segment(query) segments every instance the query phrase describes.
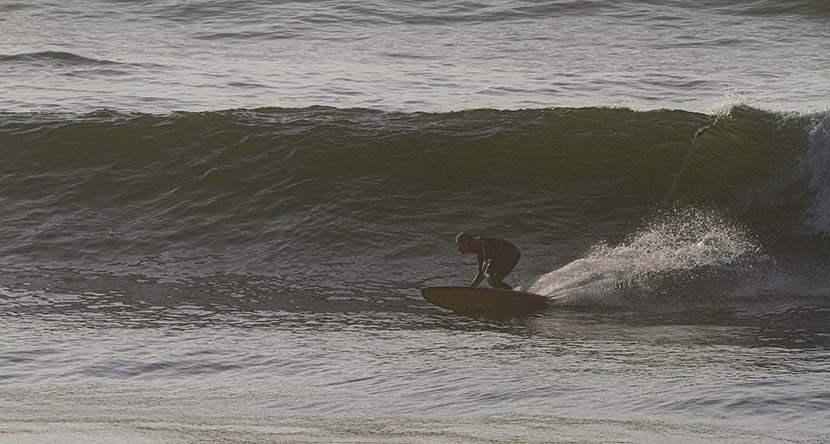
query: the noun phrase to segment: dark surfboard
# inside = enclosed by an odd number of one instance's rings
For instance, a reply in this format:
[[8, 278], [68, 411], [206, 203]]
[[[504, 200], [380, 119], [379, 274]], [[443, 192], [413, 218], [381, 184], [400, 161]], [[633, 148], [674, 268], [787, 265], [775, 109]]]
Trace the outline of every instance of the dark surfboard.
[[465, 313], [512, 314], [530, 313], [544, 310], [546, 306], [546, 298], [540, 295], [517, 291], [499, 290], [483, 288], [455, 286], [442, 286], [425, 288], [421, 290], [423, 297], [433, 304], [456, 312]]

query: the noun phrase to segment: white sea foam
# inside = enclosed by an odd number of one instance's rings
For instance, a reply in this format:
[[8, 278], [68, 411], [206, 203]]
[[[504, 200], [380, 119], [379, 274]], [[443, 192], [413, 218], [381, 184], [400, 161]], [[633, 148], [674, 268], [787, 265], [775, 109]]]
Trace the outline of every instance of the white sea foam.
[[825, 235], [830, 233], [830, 116], [826, 116], [819, 120], [811, 130], [809, 136], [809, 149], [801, 160], [800, 166], [802, 173], [807, 177], [809, 190], [813, 195], [814, 202], [805, 222], [815, 233]]

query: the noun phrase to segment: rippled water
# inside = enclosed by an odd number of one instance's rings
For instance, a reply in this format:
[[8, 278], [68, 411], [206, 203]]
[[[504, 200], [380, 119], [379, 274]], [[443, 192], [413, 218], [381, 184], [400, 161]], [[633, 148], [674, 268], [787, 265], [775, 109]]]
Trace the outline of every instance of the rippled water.
[[[167, 1], [0, 2], [0, 366], [0, 443], [483, 442], [830, 442], [830, 192], [830, 88], [830, 10], [824, 0], [635, 1], [339, 2]], [[522, 248], [522, 260], [508, 282], [548, 297], [548, 310], [528, 317], [457, 315], [431, 305], [420, 296], [421, 287], [467, 283], [475, 272], [474, 258], [457, 254], [452, 237], [463, 229], [507, 238]]]
[[681, 300], [625, 307], [555, 306], [534, 317], [497, 319], [452, 315], [428, 304], [413, 290], [383, 294], [316, 293], [309, 288], [293, 292], [275, 288], [263, 277], [233, 276], [198, 282], [161, 282], [139, 276], [118, 277], [52, 269], [7, 274], [0, 289], [3, 308], [0, 398], [4, 442], [89, 442], [90, 437], [111, 442], [327, 442], [347, 440], [366, 442], [461, 442], [497, 441], [550, 442], [552, 436], [584, 441], [779, 442], [820, 442], [826, 438], [830, 395], [827, 385], [830, 339], [827, 328], [828, 309], [824, 297], [789, 301], [777, 294], [751, 296], [725, 304], [712, 299], [717, 293], [709, 290], [696, 302]]
[[0, 34], [6, 37], [0, 45], [0, 109], [16, 111], [90, 111], [103, 108], [131, 111], [209, 110], [261, 106], [301, 107], [319, 105], [415, 111], [441, 111], [474, 108], [505, 108], [620, 105], [647, 108], [660, 107], [707, 111], [732, 95], [781, 110], [801, 110], [825, 107], [830, 67], [830, 30], [824, 0], [794, 2], [778, 5], [762, 0], [697, 3], [681, 1], [557, 1], [419, 2], [408, 4], [381, 0], [356, 4], [328, 1], [270, 3], [233, 0], [169, 1], [120, 2], [90, 1], [7, 3], [1, 6]]
[[[166, 439], [282, 439], [304, 441], [351, 438], [383, 441], [397, 436], [407, 442], [495, 439], [504, 434], [540, 443], [559, 431], [583, 439], [651, 439], [666, 434], [680, 440], [773, 441], [786, 438], [816, 440], [825, 431], [829, 398], [826, 387], [827, 339], [808, 328], [793, 330], [762, 319], [737, 318], [729, 322], [702, 314], [666, 319], [665, 314], [601, 313], [567, 310], [550, 312], [536, 318], [497, 321], [438, 314], [423, 306], [414, 313], [306, 313], [221, 311], [182, 303], [131, 328], [115, 327], [109, 313], [128, 310], [116, 297], [78, 295], [88, 311], [62, 317], [63, 322], [22, 320], [5, 323], [2, 332], [8, 352], [4, 352], [4, 425], [10, 438], [37, 440], [37, 436], [68, 435], [66, 428], [88, 429], [90, 419], [104, 433]], [[168, 328], [157, 327], [153, 321], [170, 323]]]

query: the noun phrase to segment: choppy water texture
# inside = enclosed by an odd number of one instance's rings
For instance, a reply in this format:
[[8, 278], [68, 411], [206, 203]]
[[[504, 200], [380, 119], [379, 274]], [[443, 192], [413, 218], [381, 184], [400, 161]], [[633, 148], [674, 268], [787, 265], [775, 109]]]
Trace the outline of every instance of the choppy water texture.
[[62, 2], [37, 1], [0, 3], [0, 109], [19, 111], [92, 111], [102, 108], [132, 111], [208, 110], [270, 106], [299, 107], [318, 105], [412, 111], [444, 111], [477, 108], [508, 108], [621, 105], [640, 108], [664, 107], [707, 112], [727, 95], [736, 95], [781, 110], [803, 110], [826, 106], [826, 92], [830, 87], [830, 12], [825, 0], [774, 2], [763, 0], [693, 1], [673, 0], [607, 1], [603, 0], [515, 1], [424, 1], [403, 3], [385, 0], [367, 2], [207, 0], [181, 2], [177, 0], [107, 2], [91, 0]]
[[[0, 443], [163, 442], [638, 442], [830, 442], [830, 119], [827, 108], [830, 13], [823, 2], [746, 2], [636, 1], [376, 3], [294, 2], [0, 2], [0, 371]], [[511, 239], [524, 254], [509, 283], [549, 297], [546, 312], [523, 318], [461, 316], [430, 305], [418, 293], [423, 286], [467, 283], [474, 275], [475, 259], [458, 254], [452, 239], [462, 229]]]

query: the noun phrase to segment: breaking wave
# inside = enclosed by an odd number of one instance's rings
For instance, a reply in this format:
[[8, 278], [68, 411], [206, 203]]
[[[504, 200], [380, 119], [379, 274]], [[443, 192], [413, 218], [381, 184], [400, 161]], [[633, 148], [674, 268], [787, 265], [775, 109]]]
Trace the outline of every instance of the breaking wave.
[[335, 281], [356, 288], [391, 281], [417, 286], [427, 276], [447, 276], [453, 234], [465, 228], [511, 239], [524, 250], [520, 279], [534, 282], [532, 290], [580, 302], [600, 293], [606, 302], [632, 289], [645, 301], [705, 282], [725, 290], [757, 278], [756, 270], [801, 270], [798, 278], [816, 285], [830, 261], [825, 234], [830, 230], [830, 143], [827, 114], [787, 115], [738, 105], [727, 113], [712, 115], [670, 110], [642, 111], [608, 108], [467, 111], [450, 113], [392, 113], [360, 109], [248, 109], [163, 115], [125, 114], [103, 111], [88, 115], [0, 114], [0, 207], [0, 254], [5, 264], [57, 267], [108, 272], [192, 276], [229, 273], [277, 276], [289, 285], [319, 288]]

